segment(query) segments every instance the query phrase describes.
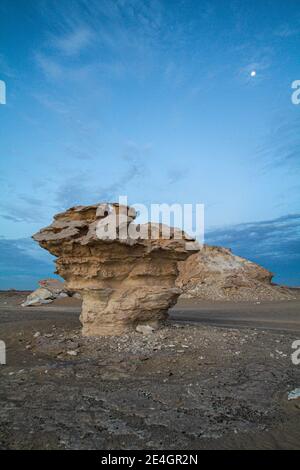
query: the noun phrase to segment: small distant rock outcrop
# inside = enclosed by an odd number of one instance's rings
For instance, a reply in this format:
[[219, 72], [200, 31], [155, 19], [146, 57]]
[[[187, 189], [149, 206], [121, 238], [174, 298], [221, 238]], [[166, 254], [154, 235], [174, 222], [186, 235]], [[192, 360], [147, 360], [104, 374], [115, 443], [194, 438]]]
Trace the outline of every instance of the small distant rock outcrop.
[[44, 304], [52, 303], [55, 299], [67, 297], [71, 295], [71, 293], [67, 292], [65, 285], [63, 282], [57, 279], [45, 279], [38, 282], [39, 286], [40, 287], [27, 296], [26, 300], [21, 304], [24, 307], [32, 306], [36, 306]]
[[272, 284], [273, 274], [264, 268], [246, 259], [235, 255], [228, 249], [215, 246], [204, 245], [198, 253], [193, 255], [184, 262], [179, 263], [180, 274], [175, 284], [184, 290], [183, 298], [195, 298], [212, 301], [224, 300], [239, 301], [256, 301], [279, 300], [286, 300], [295, 298], [293, 292], [287, 288]]
[[[171, 229], [171, 237], [165, 237], [166, 226], [151, 223], [139, 225], [133, 224], [136, 214], [135, 209], [115, 204], [100, 204], [87, 206], [77, 206], [55, 216], [53, 223], [33, 236], [40, 245], [58, 258], [56, 262], [57, 272], [65, 281], [67, 290], [79, 292], [83, 300], [81, 318], [83, 335], [118, 335], [142, 325], [152, 326], [167, 316], [168, 309], [175, 304], [178, 297], [182, 292], [175, 282], [178, 275], [178, 261], [183, 261], [199, 249], [198, 243], [178, 229]], [[111, 220], [112, 216], [116, 219], [116, 239], [107, 238], [104, 229]], [[136, 238], [120, 236], [130, 225], [137, 234]], [[156, 234], [156, 239], [143, 237], [144, 232]]]

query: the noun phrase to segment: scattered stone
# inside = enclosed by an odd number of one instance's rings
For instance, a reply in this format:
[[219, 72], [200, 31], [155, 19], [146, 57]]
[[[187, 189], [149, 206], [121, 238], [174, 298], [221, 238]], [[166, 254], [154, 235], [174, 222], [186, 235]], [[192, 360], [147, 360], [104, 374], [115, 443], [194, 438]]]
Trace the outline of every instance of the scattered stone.
[[64, 292], [62, 292], [58, 294], [57, 298], [64, 298], [68, 297], [68, 294]]
[[299, 399], [300, 397], [300, 388], [297, 388], [292, 391], [288, 393], [288, 400], [290, 400]]
[[[73, 323], [67, 326], [69, 312], [57, 323], [57, 331], [51, 330], [53, 319], [44, 320], [40, 338], [32, 338], [37, 328], [28, 322], [16, 322], [16, 330], [9, 329], [8, 343], [14, 354], [1, 376], [1, 446], [5, 448], [61, 448], [61, 441], [67, 442], [66, 449], [148, 448], [150, 442], [155, 442], [149, 448], [168, 448], [185, 450], [191, 448], [215, 447], [241, 444], [262, 447], [262, 435], [265, 447], [278, 446], [278, 429], [283, 435], [282, 441], [297, 446], [300, 399], [288, 400], [288, 393], [299, 385], [299, 369], [289, 360], [270, 360], [269, 353], [277, 350], [290, 353], [290, 346], [297, 335], [293, 332], [283, 334], [275, 331], [263, 333], [259, 329], [256, 335], [248, 328], [238, 330], [217, 328], [202, 324], [183, 324], [179, 330], [171, 322], [167, 322], [153, 334], [145, 336], [133, 330], [123, 336], [91, 337], [82, 337], [77, 325]], [[33, 346], [33, 352], [23, 354], [29, 337]], [[23, 332], [24, 343], [19, 344], [19, 329]], [[261, 432], [268, 427], [272, 433], [264, 437]], [[232, 439], [237, 430], [242, 440]], [[73, 350], [79, 353], [76, 357], [66, 353]], [[241, 347], [240, 342], [247, 337], [249, 341]], [[44, 333], [54, 333], [50, 339]], [[241, 351], [240, 357], [235, 355], [235, 351]], [[17, 374], [24, 367], [25, 373]], [[155, 349], [162, 346], [161, 353]], [[282, 345], [276, 344], [280, 338]]]
[[136, 331], [145, 335], [148, 335], [153, 334], [154, 330], [154, 328], [149, 325], [139, 325], [136, 327]]
[[36, 332], [33, 336], [34, 338], [38, 338], [41, 334], [40, 332]]
[[71, 356], [77, 356], [78, 354], [78, 352], [74, 350], [71, 350], [67, 351], [67, 354]]

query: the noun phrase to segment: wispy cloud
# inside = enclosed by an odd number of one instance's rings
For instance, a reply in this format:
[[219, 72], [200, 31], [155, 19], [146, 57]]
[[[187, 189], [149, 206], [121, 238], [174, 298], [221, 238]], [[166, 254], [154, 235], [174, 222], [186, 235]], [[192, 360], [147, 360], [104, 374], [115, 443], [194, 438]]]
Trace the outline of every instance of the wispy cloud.
[[66, 151], [67, 155], [78, 160], [85, 161], [89, 161], [93, 160], [93, 158], [95, 157], [85, 150], [81, 150], [80, 148], [77, 148], [73, 145], [70, 145], [66, 146]]
[[287, 38], [298, 35], [300, 34], [300, 26], [297, 27], [293, 26], [293, 27], [287, 24], [284, 24], [274, 31], [274, 35], [277, 36], [281, 38]]
[[[79, 0], [73, 2], [71, 12], [68, 2], [53, 3], [46, 0], [40, 8], [44, 20], [48, 27], [45, 31], [45, 39], [37, 52], [36, 59], [38, 66], [42, 69], [46, 76], [56, 78], [65, 73], [68, 79], [79, 73], [77, 59], [79, 55], [85, 54], [84, 58], [86, 66], [107, 77], [135, 76], [141, 79], [159, 69], [165, 76], [166, 81], [174, 87], [181, 86], [186, 82], [187, 70], [184, 64], [186, 57], [186, 47], [196, 47], [195, 42], [197, 35], [198, 28], [207, 24], [207, 20], [215, 13], [215, 8], [207, 1], [203, 1], [196, 7], [196, 17], [191, 21], [187, 28], [183, 28], [177, 18], [177, 11], [173, 18], [164, 2], [157, 0], [149, 2], [143, 2], [135, 0], [115, 0]], [[188, 14], [192, 4], [182, 2], [179, 6], [183, 14]], [[191, 50], [189, 60], [197, 65], [197, 55]], [[58, 59], [64, 58], [63, 63], [53, 57], [56, 52], [60, 53]]]
[[[125, 148], [121, 156], [121, 161], [125, 162], [126, 166], [117, 178], [111, 183], [104, 185], [94, 183], [94, 177], [93, 170], [79, 173], [72, 176], [64, 180], [62, 184], [58, 187], [56, 194], [57, 208], [64, 209], [79, 204], [88, 204], [106, 201], [115, 201], [121, 193], [126, 190], [133, 181], [141, 178], [145, 175], [146, 169], [146, 165], [145, 156], [151, 147], [149, 143], [141, 146], [133, 141], [126, 141]], [[103, 181], [103, 174], [101, 178]]]
[[84, 51], [87, 47], [91, 45], [95, 37], [93, 33], [90, 28], [86, 27], [79, 27], [71, 32], [62, 36], [58, 37], [54, 37], [49, 43], [62, 54], [68, 56], [75, 56], [79, 54]]
[[55, 59], [53, 59], [45, 54], [38, 51], [35, 55], [36, 62], [39, 67], [43, 73], [47, 78], [54, 79], [60, 79], [63, 77], [64, 73], [64, 67], [59, 64]]
[[8, 63], [6, 58], [5, 58], [3, 54], [0, 54], [0, 74], [3, 75], [4, 75], [10, 78], [15, 78], [16, 74], [15, 73]]
[[62, 85], [67, 82], [77, 83], [81, 85], [90, 78], [97, 76], [97, 72], [101, 70], [99, 64], [95, 61], [84, 64], [76, 64], [63, 61], [63, 59], [59, 59], [50, 55], [45, 52], [38, 51], [35, 55], [36, 64], [48, 80], [53, 81], [60, 82]]
[[107, 185], [98, 185], [90, 181], [90, 177], [81, 173], [72, 177], [68, 178], [61, 184], [56, 193], [57, 207], [61, 209], [66, 209], [72, 206], [79, 205], [92, 204], [92, 203], [117, 201], [118, 196], [121, 194], [132, 180], [139, 175], [139, 168], [134, 163], [128, 170], [112, 183]]
[[12, 221], [18, 223], [42, 223], [46, 216], [50, 206], [48, 201], [46, 204], [43, 197], [40, 198], [31, 194], [27, 195], [28, 194], [14, 194], [14, 199], [10, 201], [9, 194], [6, 194], [5, 201], [1, 202], [0, 207], [0, 217], [6, 220]]
[[55, 112], [56, 113], [63, 115], [68, 114], [70, 111], [70, 106], [65, 103], [60, 99], [56, 99], [53, 96], [46, 93], [39, 93], [35, 92], [32, 96], [41, 104], [45, 107]]
[[40, 206], [43, 204], [43, 200], [42, 200], [39, 198], [35, 197], [31, 195], [29, 196], [25, 194], [21, 194], [23, 195], [20, 195], [20, 199], [26, 203], [33, 206]]
[[0, 205], [0, 217], [4, 218], [4, 219], [19, 223], [20, 222], [35, 223], [40, 222], [43, 218], [43, 213], [42, 208], [32, 207], [32, 205], [20, 202], [11, 203], [10, 201]]
[[70, 62], [62, 63], [53, 58], [53, 52], [57, 52], [68, 61], [72, 60], [84, 52], [90, 53], [91, 48], [98, 52], [99, 61], [85, 62], [89, 68], [102, 68], [107, 72], [118, 73], [125, 65], [128, 72], [141, 67], [145, 56], [154, 51], [158, 36], [162, 6], [159, 1], [153, 0], [150, 4], [128, 0], [125, 5], [122, 1], [108, 1], [80, 0], [73, 3], [71, 12], [68, 4], [63, 2], [54, 4], [47, 1], [39, 8], [43, 16], [43, 20], [47, 22], [48, 28], [45, 32], [45, 39], [36, 54], [36, 62], [43, 71], [45, 75], [51, 78], [59, 78], [63, 73], [71, 77], [73, 71], [78, 74], [78, 65]]
[[300, 136], [299, 132], [300, 124], [300, 119], [296, 115], [292, 121], [291, 118], [287, 119], [281, 116], [278, 119], [279, 124], [272, 127], [269, 133], [266, 137], [264, 143], [257, 148], [257, 157], [263, 164], [263, 168], [267, 171], [271, 169], [278, 169], [284, 167], [288, 170], [291, 171], [299, 170], [300, 156]]

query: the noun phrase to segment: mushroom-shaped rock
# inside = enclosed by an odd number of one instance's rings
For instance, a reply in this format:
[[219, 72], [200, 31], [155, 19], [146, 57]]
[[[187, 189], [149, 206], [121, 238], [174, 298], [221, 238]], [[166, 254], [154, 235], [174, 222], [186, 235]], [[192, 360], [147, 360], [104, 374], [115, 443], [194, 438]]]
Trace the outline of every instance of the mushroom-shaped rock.
[[83, 334], [87, 336], [98, 335], [120, 335], [140, 324], [154, 325], [167, 316], [168, 310], [176, 301], [182, 290], [174, 285], [178, 274], [177, 261], [183, 261], [199, 249], [198, 243], [182, 231], [165, 225], [152, 223], [142, 224], [135, 224], [136, 211], [132, 208], [115, 204], [99, 204], [87, 206], [77, 206], [55, 216], [53, 223], [33, 236], [38, 243], [56, 257], [57, 272], [66, 282], [66, 288], [80, 293], [83, 301], [80, 319], [83, 326]]

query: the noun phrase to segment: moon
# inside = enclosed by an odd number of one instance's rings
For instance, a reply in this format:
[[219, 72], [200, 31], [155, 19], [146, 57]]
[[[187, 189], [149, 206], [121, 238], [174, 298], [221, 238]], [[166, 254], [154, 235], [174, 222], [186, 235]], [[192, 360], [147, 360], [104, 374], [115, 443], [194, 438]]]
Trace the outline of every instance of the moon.
[[256, 71], [254, 70], [252, 71], [251, 71], [250, 75], [251, 77], [255, 77], [256, 75]]

